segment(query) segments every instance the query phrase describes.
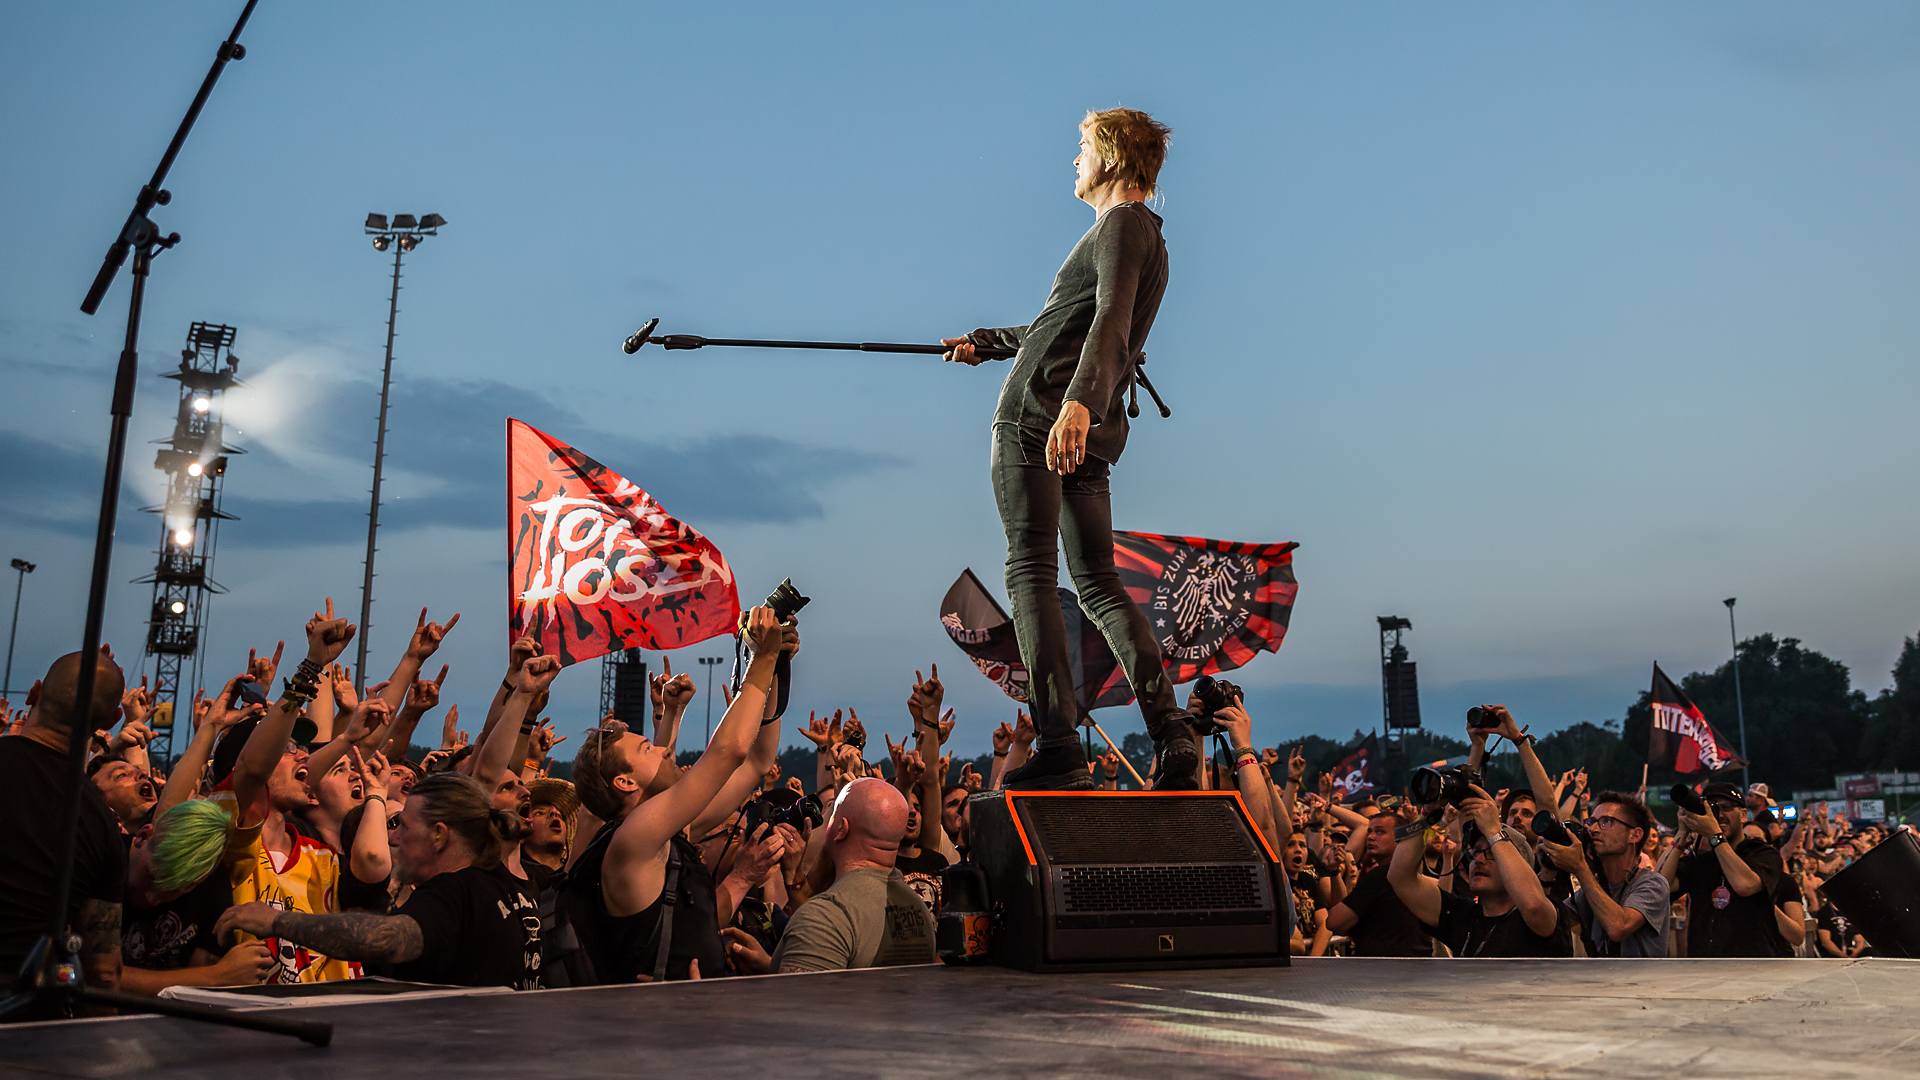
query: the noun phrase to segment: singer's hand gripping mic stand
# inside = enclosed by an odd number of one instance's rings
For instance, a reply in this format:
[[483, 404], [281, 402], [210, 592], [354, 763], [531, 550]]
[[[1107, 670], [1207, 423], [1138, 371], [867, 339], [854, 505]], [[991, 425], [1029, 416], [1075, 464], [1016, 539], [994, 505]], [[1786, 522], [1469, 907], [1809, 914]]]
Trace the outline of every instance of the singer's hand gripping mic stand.
[[[656, 336], [652, 333], [661, 320], [654, 318], [647, 322], [624, 342], [623, 350], [631, 355], [648, 343], [656, 343], [668, 350], [688, 350], [714, 346], [822, 350], [941, 355], [950, 350], [948, 346], [908, 343], [844, 342], [708, 338], [681, 334]], [[1148, 390], [1162, 417], [1170, 417], [1171, 410], [1160, 397], [1144, 370], [1146, 359], [1144, 351], [1134, 358], [1133, 383]], [[1016, 351], [997, 347], [975, 346], [975, 353], [985, 360], [1009, 359]], [[1129, 417], [1139, 417], [1137, 395], [1130, 383]]]
[[93, 696], [99, 651], [126, 439], [137, 378], [137, 347], [146, 282], [154, 256], [180, 242], [178, 232], [163, 237], [147, 215], [155, 205], [166, 206], [171, 196], [161, 185], [227, 62], [245, 56], [238, 39], [259, 0], [249, 0], [228, 38], [220, 45], [216, 60], [148, 184], [144, 186], [82, 305], [83, 312], [94, 315], [126, 257], [132, 255], [132, 283], [125, 342], [117, 370], [111, 407], [112, 418], [77, 682], [75, 715], [71, 718], [68, 785], [62, 816], [62, 850], [48, 930], [33, 946], [7, 997], [0, 999], [0, 1017], [37, 1004], [39, 1015], [60, 1016], [74, 1003], [161, 1014], [293, 1036], [320, 1047], [329, 1044], [331, 1024], [280, 1019], [86, 986], [77, 950], [78, 939], [68, 931], [68, 909], [72, 892], [88, 735], [94, 729]]

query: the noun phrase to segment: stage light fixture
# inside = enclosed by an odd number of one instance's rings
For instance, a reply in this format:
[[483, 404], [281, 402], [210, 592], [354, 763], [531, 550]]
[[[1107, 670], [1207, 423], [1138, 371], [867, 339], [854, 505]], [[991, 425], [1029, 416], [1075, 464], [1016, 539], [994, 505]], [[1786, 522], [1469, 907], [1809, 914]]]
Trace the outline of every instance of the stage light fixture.
[[446, 224], [446, 220], [441, 216], [437, 214], [427, 214], [421, 218], [418, 227], [422, 229], [433, 229]]
[[374, 237], [372, 242], [377, 251], [385, 252], [391, 245], [391, 237], [383, 235]]
[[187, 606], [183, 600], [175, 599], [169, 606], [169, 611], [175, 615], [181, 615], [185, 613]]
[[385, 230], [389, 227], [386, 215], [374, 213], [370, 213], [367, 217], [365, 225], [366, 229], [379, 230]]
[[209, 397], [201, 396], [193, 399], [192, 406], [195, 412], [204, 414], [210, 411], [212, 403]]
[[178, 546], [184, 548], [190, 548], [194, 543], [195, 535], [193, 530], [186, 528], [179, 528], [174, 531], [172, 535], [173, 542]]
[[418, 223], [412, 214], [397, 214], [392, 220], [392, 227], [395, 229], [413, 229], [418, 227]]
[[204, 466], [198, 461], [192, 463], [188, 466], [186, 471], [189, 476], [198, 478], [204, 474]]
[[413, 250], [418, 244], [420, 239], [417, 235], [408, 234], [400, 237], [399, 242], [402, 250], [409, 252]]

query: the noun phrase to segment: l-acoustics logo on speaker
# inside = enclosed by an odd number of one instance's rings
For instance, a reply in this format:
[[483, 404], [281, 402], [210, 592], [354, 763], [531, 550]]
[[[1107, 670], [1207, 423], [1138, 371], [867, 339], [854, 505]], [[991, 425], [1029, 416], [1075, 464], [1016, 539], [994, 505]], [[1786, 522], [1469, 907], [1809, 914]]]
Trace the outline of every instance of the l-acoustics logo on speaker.
[[1159, 952], [1173, 952], [1175, 948], [1172, 935], [1160, 934], [1157, 940]]

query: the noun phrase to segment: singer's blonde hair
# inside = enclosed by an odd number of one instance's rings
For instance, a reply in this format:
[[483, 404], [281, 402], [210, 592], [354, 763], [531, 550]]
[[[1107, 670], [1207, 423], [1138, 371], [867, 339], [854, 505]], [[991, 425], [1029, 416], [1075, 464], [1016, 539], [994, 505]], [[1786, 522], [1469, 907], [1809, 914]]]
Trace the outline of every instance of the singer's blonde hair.
[[1119, 107], [1102, 111], [1090, 109], [1080, 126], [1081, 131], [1090, 135], [1095, 152], [1117, 172], [1121, 181], [1128, 187], [1141, 189], [1151, 197], [1158, 194], [1157, 176], [1164, 163], [1168, 145], [1173, 133], [1171, 128], [1155, 120], [1146, 112], [1130, 108]]

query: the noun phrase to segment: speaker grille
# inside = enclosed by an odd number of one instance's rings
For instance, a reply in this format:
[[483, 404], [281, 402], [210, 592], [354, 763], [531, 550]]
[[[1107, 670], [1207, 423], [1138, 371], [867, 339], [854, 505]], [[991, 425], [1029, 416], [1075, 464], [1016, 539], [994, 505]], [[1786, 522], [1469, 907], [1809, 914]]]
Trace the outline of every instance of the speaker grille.
[[1163, 912], [1258, 908], [1266, 903], [1256, 866], [1190, 866], [1086, 866], [1064, 867], [1057, 871], [1062, 890], [1064, 912], [1150, 911]]
[[1079, 796], [1019, 800], [1015, 800], [1035, 834], [1036, 846], [1054, 866], [1127, 863], [1200, 864], [1264, 861], [1227, 797], [1168, 798]]

